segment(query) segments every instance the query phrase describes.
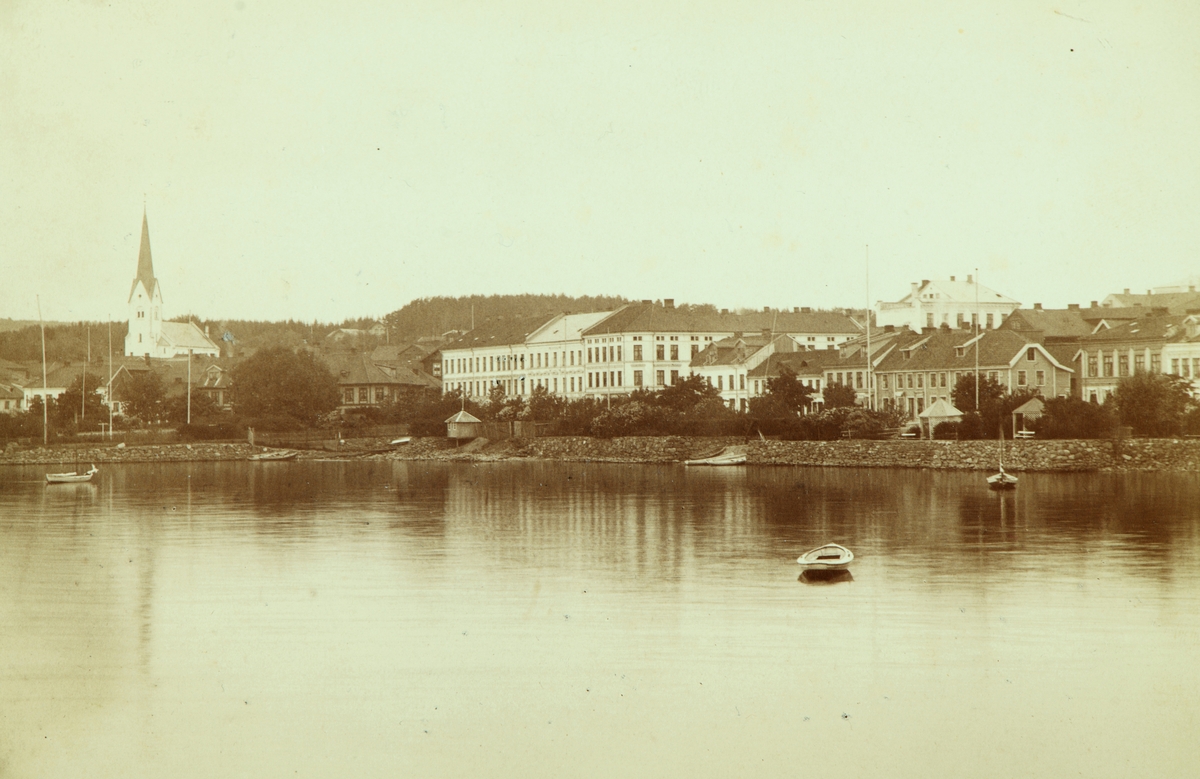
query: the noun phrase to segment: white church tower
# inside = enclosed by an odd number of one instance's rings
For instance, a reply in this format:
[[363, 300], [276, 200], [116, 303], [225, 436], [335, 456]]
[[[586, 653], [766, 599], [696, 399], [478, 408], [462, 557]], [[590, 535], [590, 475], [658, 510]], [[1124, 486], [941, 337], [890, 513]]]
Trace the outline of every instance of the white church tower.
[[129, 313], [128, 330], [125, 343], [125, 355], [137, 357], [168, 358], [191, 354], [217, 357], [220, 353], [219, 349], [198, 326], [191, 322], [163, 322], [163, 302], [160, 285], [154, 275], [149, 238], [147, 217], [144, 211], [137, 270], [128, 299]]

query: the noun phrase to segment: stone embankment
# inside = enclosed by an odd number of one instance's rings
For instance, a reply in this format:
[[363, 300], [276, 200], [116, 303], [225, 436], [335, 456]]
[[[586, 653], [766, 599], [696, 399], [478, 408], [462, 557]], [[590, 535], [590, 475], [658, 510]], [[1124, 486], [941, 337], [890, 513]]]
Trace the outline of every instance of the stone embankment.
[[[597, 439], [583, 437], [525, 438], [490, 442], [480, 439], [460, 446], [444, 438], [417, 438], [405, 445], [390, 448], [386, 440], [346, 440], [335, 449], [300, 450], [298, 459], [336, 460], [355, 459], [440, 460], [480, 462], [519, 459], [602, 462], [671, 463], [712, 455], [729, 446], [745, 451], [748, 464], [939, 469], [944, 470], [995, 470], [999, 447], [995, 441], [786, 441], [664, 436]], [[1007, 470], [1056, 472], [1116, 470], [1200, 471], [1200, 439], [1130, 439], [1124, 440], [1006, 441], [1003, 458]], [[0, 464], [83, 464], [242, 460], [263, 449], [243, 443], [129, 446], [59, 447], [10, 447], [0, 455]]]

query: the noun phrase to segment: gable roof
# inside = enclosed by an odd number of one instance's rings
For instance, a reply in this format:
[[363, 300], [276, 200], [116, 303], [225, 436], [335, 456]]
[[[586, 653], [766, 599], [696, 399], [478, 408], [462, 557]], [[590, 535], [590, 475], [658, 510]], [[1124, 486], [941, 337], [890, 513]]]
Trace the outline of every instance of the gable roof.
[[[938, 329], [904, 337], [895, 349], [882, 360], [876, 370], [881, 372], [936, 370], [973, 370], [975, 365], [975, 339], [970, 331]], [[1040, 344], [1031, 342], [1022, 334], [1014, 330], [983, 330], [978, 338], [979, 363], [980, 369], [1009, 368], [1030, 347], [1036, 348], [1063, 370], [1072, 371], [1070, 367]]]
[[478, 348], [524, 344], [529, 336], [537, 330], [547, 324], [549, 318], [544, 315], [510, 318], [499, 318], [488, 321], [441, 347], [443, 353], [450, 350]]
[[851, 316], [834, 312], [767, 311], [746, 313], [712, 313], [687, 307], [674, 308], [647, 302], [629, 304], [614, 312], [608, 317], [583, 332], [584, 337], [599, 335], [631, 332], [736, 333], [810, 333], [856, 335], [863, 330]]
[[1058, 309], [1019, 309], [1012, 311], [998, 329], [1018, 331], [1024, 333], [1036, 333], [1043, 337], [1056, 339], [1067, 338], [1078, 338], [1089, 334], [1094, 327], [1085, 320], [1083, 310], [1078, 308]]
[[916, 291], [911, 291], [896, 303], [903, 304], [911, 304], [915, 296], [918, 300], [930, 302], [946, 301], [975, 303], [977, 293], [979, 304], [989, 304], [1004, 303], [1019, 306], [1019, 302], [1003, 295], [975, 281], [953, 280], [924, 280], [917, 287]]
[[182, 349], [198, 349], [219, 350], [216, 344], [193, 322], [174, 322], [162, 321], [161, 327], [160, 343]]
[[1200, 342], [1200, 336], [1189, 338], [1187, 334], [1187, 316], [1179, 315], [1161, 315], [1145, 317], [1124, 322], [1111, 323], [1105, 328], [1098, 328], [1093, 334], [1081, 339], [1081, 347], [1085, 349], [1090, 345], [1117, 342]]

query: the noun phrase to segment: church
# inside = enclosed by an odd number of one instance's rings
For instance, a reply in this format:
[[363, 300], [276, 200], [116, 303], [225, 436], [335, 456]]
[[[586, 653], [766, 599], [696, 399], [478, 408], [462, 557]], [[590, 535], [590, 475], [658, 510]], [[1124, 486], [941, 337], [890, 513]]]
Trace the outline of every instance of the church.
[[128, 299], [129, 319], [124, 352], [127, 357], [171, 358], [190, 354], [220, 357], [220, 349], [194, 322], [165, 322], [162, 317], [163, 301], [160, 285], [153, 272], [147, 218], [144, 211], [137, 270]]

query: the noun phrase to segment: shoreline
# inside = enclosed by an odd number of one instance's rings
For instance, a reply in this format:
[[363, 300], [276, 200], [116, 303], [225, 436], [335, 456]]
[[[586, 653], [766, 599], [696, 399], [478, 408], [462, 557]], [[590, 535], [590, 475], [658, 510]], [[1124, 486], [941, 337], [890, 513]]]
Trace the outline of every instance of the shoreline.
[[[517, 460], [667, 464], [707, 456], [729, 446], [745, 452], [747, 465], [778, 465], [832, 467], [865, 467], [995, 471], [999, 450], [995, 441], [861, 440], [817, 441], [789, 441], [669, 436], [602, 439], [579, 437], [509, 439], [491, 442], [480, 439], [456, 446], [454, 441], [443, 438], [413, 438], [409, 444], [391, 448], [385, 439], [347, 439], [336, 449], [297, 449], [297, 460], [375, 460], [491, 462]], [[1006, 470], [1018, 472], [1153, 471], [1200, 472], [1200, 439], [1046, 440], [1005, 441], [1004, 456]], [[12, 448], [0, 454], [0, 465], [43, 465], [168, 462], [242, 461], [265, 448], [242, 443], [170, 444], [36, 447]]]

